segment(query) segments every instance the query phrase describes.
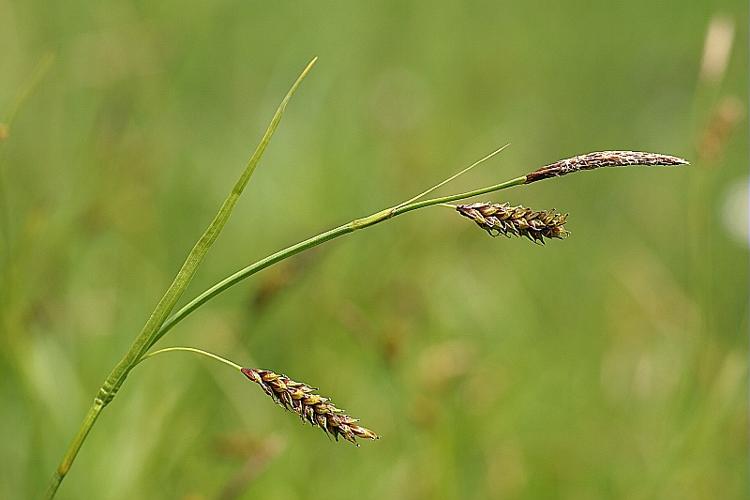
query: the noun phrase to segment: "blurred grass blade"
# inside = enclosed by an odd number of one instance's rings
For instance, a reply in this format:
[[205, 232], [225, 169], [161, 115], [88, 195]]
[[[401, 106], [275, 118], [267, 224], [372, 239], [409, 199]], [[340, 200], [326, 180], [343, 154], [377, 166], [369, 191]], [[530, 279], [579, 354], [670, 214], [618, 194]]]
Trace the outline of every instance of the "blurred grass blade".
[[[19, 112], [38, 87], [51, 68], [55, 58], [54, 53], [50, 52], [45, 54], [37, 64], [26, 82], [20, 89], [3, 120], [0, 124], [0, 145], [8, 139], [17, 116]], [[11, 250], [11, 223], [10, 208], [8, 204], [8, 191], [4, 180], [3, 159], [2, 151], [0, 151], [0, 242], [0, 264], [0, 297], [5, 290], [11, 289], [8, 283], [10, 269], [9, 262]]]
[[4, 118], [4, 125], [10, 129], [19, 111], [30, 97], [47, 74], [51, 67], [55, 59], [55, 54], [52, 52], [47, 52], [36, 65], [33, 70], [25, 85], [23, 85], [13, 101], [10, 110]]
[[160, 328], [189, 284], [196, 271], [228, 220], [241, 194], [257, 166], [279, 123], [289, 101], [317, 60], [315, 57], [305, 68], [290, 89], [278, 107], [265, 133], [233, 188], [210, 224], [188, 255], [173, 281], [158, 303], [142, 330], [125, 355], [115, 367], [102, 385], [78, 432], [51, 481], [46, 498], [53, 498], [62, 480], [68, 472], [77, 453], [102, 409], [112, 400], [129, 373], [151, 346]]

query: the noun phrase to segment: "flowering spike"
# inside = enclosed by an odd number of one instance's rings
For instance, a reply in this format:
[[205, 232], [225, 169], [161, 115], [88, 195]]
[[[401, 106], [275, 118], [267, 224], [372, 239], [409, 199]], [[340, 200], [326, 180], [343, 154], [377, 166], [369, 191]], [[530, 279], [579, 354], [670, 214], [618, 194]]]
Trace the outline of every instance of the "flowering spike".
[[303, 383], [294, 381], [283, 375], [267, 370], [242, 368], [242, 372], [247, 378], [256, 383], [279, 405], [299, 415], [301, 419], [319, 428], [337, 441], [340, 436], [358, 446], [356, 438], [377, 440], [380, 437], [370, 430], [355, 424], [358, 420], [346, 415], [344, 411], [336, 407], [329, 399], [314, 393], [315, 389]]
[[564, 225], [567, 219], [567, 214], [561, 214], [554, 211], [534, 211], [528, 208], [520, 206], [512, 207], [505, 203], [501, 204], [491, 203], [476, 203], [468, 205], [459, 205], [455, 208], [460, 214], [476, 222], [478, 226], [484, 229], [492, 236], [500, 235], [525, 237], [534, 243], [545, 244], [545, 238], [565, 239], [569, 233], [565, 230]]
[[526, 175], [526, 184], [552, 177], [557, 177], [583, 170], [591, 170], [603, 167], [618, 167], [639, 165], [644, 166], [667, 166], [688, 165], [688, 161], [678, 157], [660, 154], [634, 151], [600, 151], [577, 156], [561, 160], [543, 167]]

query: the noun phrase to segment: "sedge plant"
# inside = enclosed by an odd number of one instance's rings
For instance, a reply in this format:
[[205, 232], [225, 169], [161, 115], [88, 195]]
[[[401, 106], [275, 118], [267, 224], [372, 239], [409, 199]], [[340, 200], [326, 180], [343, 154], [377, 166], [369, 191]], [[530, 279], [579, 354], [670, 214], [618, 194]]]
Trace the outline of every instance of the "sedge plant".
[[305, 68], [282, 100], [255, 150], [234, 186], [205, 231], [188, 254], [182, 266], [127, 351], [111, 371], [98, 390], [79, 428], [52, 477], [45, 498], [53, 498], [104, 408], [114, 399], [132, 371], [139, 363], [160, 354], [178, 351], [207, 356], [233, 368], [258, 385], [273, 400], [331, 436], [356, 443], [356, 439], [378, 439], [374, 432], [364, 427], [312, 387], [270, 370], [246, 368], [222, 357], [194, 347], [172, 347], [151, 351], [152, 347], [176, 325], [209, 300], [258, 272], [295, 255], [331, 240], [417, 210], [437, 206], [450, 207], [492, 235], [522, 236], [542, 245], [546, 239], [561, 239], [569, 235], [564, 226], [568, 215], [550, 211], [536, 211], [524, 207], [498, 203], [451, 204], [466, 199], [584, 170], [635, 165], [650, 166], [673, 166], [689, 164], [686, 160], [668, 155], [630, 151], [605, 151], [586, 154], [558, 161], [528, 173], [499, 183], [473, 190], [432, 198], [427, 198], [437, 189], [501, 152], [507, 145], [495, 150], [449, 178], [405, 201], [367, 216], [355, 219], [280, 250], [240, 269], [199, 294], [175, 312], [176, 306], [204, 258], [226, 224], [238, 200], [260, 161], [278, 125], [291, 98], [317, 61], [315, 57]]

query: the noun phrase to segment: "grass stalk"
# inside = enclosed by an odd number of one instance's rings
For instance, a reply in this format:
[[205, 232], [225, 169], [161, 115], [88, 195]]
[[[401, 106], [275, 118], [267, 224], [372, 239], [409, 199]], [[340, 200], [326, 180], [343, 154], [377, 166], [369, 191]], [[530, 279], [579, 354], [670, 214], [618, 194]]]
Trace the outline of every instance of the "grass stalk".
[[[592, 153], [559, 161], [525, 175], [479, 189], [428, 199], [422, 198], [472, 168], [500, 152], [501, 148], [433, 187], [402, 203], [344, 224], [283, 249], [243, 268], [204, 291], [170, 316], [197, 269], [229, 218], [233, 209], [254, 171], [278, 125], [288, 102], [314, 64], [314, 58], [295, 82], [279, 106], [264, 135], [238, 180], [211, 223], [190, 252], [181, 268], [132, 345], [101, 386], [78, 431], [51, 480], [45, 499], [53, 499], [102, 410], [112, 401], [132, 369], [143, 360], [162, 353], [177, 351], [189, 351], [213, 358], [240, 370], [250, 379], [261, 385], [267, 393], [285, 406], [336, 437], [340, 435], [349, 441], [356, 442], [355, 437], [375, 439], [376, 435], [367, 429], [356, 426], [356, 421], [331, 405], [329, 400], [312, 394], [313, 388], [266, 370], [243, 369], [232, 362], [198, 349], [183, 347], [166, 348], [147, 354], [150, 348], [173, 327], [210, 299], [263, 269], [330, 240], [377, 224], [408, 212], [432, 206], [443, 206], [448, 203], [575, 172], [603, 167], [638, 165], [680, 165], [688, 162], [675, 157], [628, 151], [609, 151]], [[295, 393], [289, 392], [289, 387], [294, 387]]]
[[277, 263], [304, 251], [336, 238], [376, 224], [405, 213], [422, 208], [439, 205], [453, 201], [457, 201], [476, 196], [524, 184], [526, 180], [525, 175], [501, 183], [471, 191], [400, 205], [377, 212], [367, 217], [356, 219], [276, 252], [237, 271], [209, 288], [190, 301], [165, 321], [154, 339], [154, 343], [181, 321], [209, 300], [254, 274]]
[[103, 383], [68, 449], [50, 481], [45, 498], [52, 499], [69, 471], [79, 451], [102, 410], [112, 401], [130, 372], [141, 359], [154, 342], [162, 325], [173, 309], [187, 287], [208, 251], [215, 241], [229, 218], [239, 198], [256, 168], [281, 119], [289, 101], [317, 60], [315, 57], [305, 68], [282, 100], [258, 145], [231, 191], [225, 200], [214, 218], [188, 255], [173, 281], [160, 300], [141, 331], [124, 356], [117, 364]]
[[229, 366], [239, 371], [243, 370], [241, 366], [227, 359], [215, 354], [196, 348], [179, 346], [181, 347], [172, 347], [160, 349], [149, 353], [141, 357], [137, 364], [145, 360], [164, 353], [173, 352], [189, 352], [201, 355], [213, 359]]
[[504, 150], [509, 145], [505, 145], [489, 154], [429, 189], [402, 203], [362, 218], [356, 219], [276, 252], [237, 271], [209, 288], [191, 300], [166, 320], [155, 336], [153, 343], [157, 341], [177, 324], [209, 300], [254, 274], [266, 268], [306, 250], [341, 236], [376, 224], [405, 213], [423, 208], [442, 205], [550, 178], [558, 177], [575, 172], [608, 167], [644, 166], [676, 166], [689, 164], [685, 159], [666, 155], [629, 151], [612, 151], [596, 152], [565, 159], [548, 165], [524, 175], [500, 183], [469, 191], [418, 201], [416, 201]]

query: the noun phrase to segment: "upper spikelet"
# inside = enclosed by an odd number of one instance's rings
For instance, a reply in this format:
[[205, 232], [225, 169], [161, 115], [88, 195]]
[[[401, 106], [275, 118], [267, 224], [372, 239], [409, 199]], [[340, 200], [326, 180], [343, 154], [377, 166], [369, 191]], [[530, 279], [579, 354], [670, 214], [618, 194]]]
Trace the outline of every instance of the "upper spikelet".
[[355, 424], [359, 421], [347, 415], [344, 410], [337, 408], [330, 400], [315, 393], [316, 389], [303, 383], [293, 381], [286, 376], [269, 370], [243, 368], [242, 372], [246, 377], [259, 385], [276, 403], [297, 414], [304, 420], [315, 426], [319, 427], [326, 433], [332, 436], [337, 440], [339, 436], [357, 445], [356, 438], [369, 439], [379, 439], [379, 436], [370, 430]]
[[654, 153], [631, 151], [600, 151], [561, 160], [543, 167], [526, 175], [526, 184], [551, 177], [556, 177], [583, 170], [590, 170], [602, 167], [616, 167], [640, 165], [647, 166], [673, 166], [690, 164], [687, 160], [678, 157]]
[[563, 239], [569, 235], [564, 226], [567, 219], [567, 214], [563, 214], [553, 211], [537, 211], [521, 206], [512, 207], [507, 203], [500, 204], [494, 203], [475, 203], [468, 205], [457, 205], [456, 210], [462, 215], [473, 220], [482, 228], [493, 236], [500, 234], [507, 236], [523, 236], [534, 242], [543, 243], [545, 238], [552, 238]]

